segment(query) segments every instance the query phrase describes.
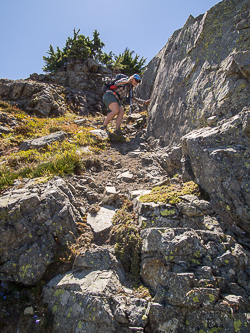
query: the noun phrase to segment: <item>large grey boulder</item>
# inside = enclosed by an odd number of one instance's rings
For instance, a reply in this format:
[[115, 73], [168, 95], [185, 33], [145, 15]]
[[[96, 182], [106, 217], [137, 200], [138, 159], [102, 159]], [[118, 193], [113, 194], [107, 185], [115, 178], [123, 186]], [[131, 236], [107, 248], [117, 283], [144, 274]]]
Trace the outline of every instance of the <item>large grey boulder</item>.
[[1, 126], [0, 124], [0, 136], [2, 136], [2, 134], [8, 134], [12, 132], [12, 130], [5, 126]]
[[229, 118], [240, 112], [242, 108], [250, 105], [249, 94], [250, 90], [249, 77], [250, 42], [248, 25], [249, 17], [248, 0], [224, 0], [213, 7], [203, 15], [196, 18], [190, 16], [182, 29], [175, 32], [166, 45], [150, 63], [142, 79], [143, 83], [140, 89], [143, 95], [145, 89], [152, 91], [150, 104], [148, 110], [148, 136], [152, 136], [157, 138], [164, 137], [165, 145], [179, 143], [181, 137], [190, 131], [202, 126], [206, 126], [213, 116], [216, 116], [218, 121], [225, 118]]
[[114, 271], [82, 270], [83, 271], [73, 271], [61, 276], [58, 276], [49, 282], [49, 284], [44, 289], [44, 302], [48, 303], [49, 310], [54, 314], [54, 323], [53, 328], [54, 332], [65, 332], [69, 331], [74, 332], [102, 332], [115, 332], [113, 325], [113, 317], [107, 297], [110, 293], [115, 292], [121, 287], [118, 277]]
[[[238, 225], [246, 231], [250, 232], [250, 194], [249, 190], [250, 184], [249, 180], [250, 160], [249, 140], [250, 112], [249, 108], [245, 108], [244, 110], [221, 125], [213, 128], [207, 127], [191, 132], [182, 138], [182, 143], [184, 160], [190, 162], [183, 165], [183, 174], [189, 174], [192, 178], [192, 173], [198, 184], [210, 194], [212, 207], [229, 223], [233, 226]], [[185, 169], [188, 168], [189, 172]]]
[[4, 195], [0, 197], [0, 230], [1, 234], [0, 245], [0, 254], [1, 258], [0, 267], [0, 279], [3, 281], [11, 281], [21, 283], [27, 285], [36, 285], [45, 273], [48, 268], [55, 260], [55, 255], [63, 245], [73, 242], [77, 230], [76, 223], [82, 221], [81, 217], [78, 211], [74, 206], [74, 199], [73, 195], [63, 180], [59, 178], [57, 180], [44, 184], [34, 184], [20, 189], [7, 191]]
[[99, 64], [94, 60], [90, 58], [88, 59], [87, 59], [86, 63], [89, 71], [93, 73], [97, 73], [98, 72]]
[[110, 246], [104, 245], [102, 246], [96, 246], [91, 248], [87, 250], [82, 250], [77, 254], [73, 264], [73, 269], [93, 269], [102, 271], [103, 270], [115, 270], [119, 277], [120, 282], [123, 283], [125, 280], [125, 274], [120, 261], [116, 258], [114, 248]]
[[220, 307], [215, 310], [196, 309], [188, 313], [188, 309], [184, 307], [178, 309], [174, 307], [166, 305], [166, 306], [155, 302], [151, 306], [149, 314], [149, 319], [151, 326], [151, 332], [179, 332], [183, 333], [210, 332], [220, 332], [229, 333], [236, 332], [249, 333], [248, 312], [243, 315], [237, 313], [233, 315], [234, 320], [232, 320], [232, 309], [221, 311]]
[[82, 253], [76, 258], [74, 265], [75, 269], [63, 275], [58, 275], [47, 284], [43, 290], [43, 301], [48, 303], [48, 308], [54, 315], [53, 328], [53, 332], [86, 332], [91, 333], [114, 332], [142, 332], [147, 323], [148, 301], [134, 296], [132, 290], [124, 287], [119, 279], [124, 280], [124, 276], [120, 264], [114, 256], [112, 248], [108, 247], [104, 248], [99, 247]]
[[58, 131], [49, 135], [35, 139], [25, 141], [20, 145], [19, 150], [23, 150], [25, 151], [31, 149], [35, 149], [39, 150], [41, 148], [45, 148], [49, 145], [50, 145], [54, 142], [59, 142], [64, 140], [67, 134], [66, 133], [62, 131]]
[[101, 140], [107, 140], [109, 136], [108, 137], [108, 133], [104, 130], [98, 129], [93, 129], [95, 130], [91, 130], [90, 133], [92, 136], [97, 137]]

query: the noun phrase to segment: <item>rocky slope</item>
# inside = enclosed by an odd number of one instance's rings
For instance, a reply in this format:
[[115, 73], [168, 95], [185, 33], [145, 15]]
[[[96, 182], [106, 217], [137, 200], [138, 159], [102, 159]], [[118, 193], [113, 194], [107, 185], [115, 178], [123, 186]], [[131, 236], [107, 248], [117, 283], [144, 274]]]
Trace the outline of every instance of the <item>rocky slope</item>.
[[[183, 28], [175, 32], [166, 45], [150, 63], [143, 79], [139, 92], [143, 98], [151, 98], [146, 129], [145, 117], [137, 114], [125, 119], [123, 137], [114, 136], [110, 131], [108, 149], [99, 154], [90, 156], [84, 173], [49, 179], [20, 179], [0, 195], [0, 268], [1, 292], [0, 332], [63, 332], [72, 333], [111, 332], [180, 333], [235, 332], [246, 333], [250, 331], [250, 301], [249, 180], [250, 154], [249, 143], [250, 129], [249, 70], [249, 3], [244, 0], [224, 0], [197, 18], [190, 17]], [[90, 60], [83, 64], [71, 64], [67, 69], [52, 75], [33, 75], [27, 80], [0, 80], [0, 98], [14, 103], [30, 114], [42, 117], [62, 115], [69, 109], [79, 113], [78, 126], [87, 125], [83, 115], [104, 111], [100, 101], [102, 78], [107, 74], [103, 68]], [[30, 148], [38, 149], [56, 140], [67, 140], [65, 133], [57, 132], [49, 136], [23, 142], [20, 148], [27, 152]], [[18, 125], [18, 119], [12, 119], [1, 114], [1, 133], [7, 133]], [[97, 129], [101, 123], [93, 119], [91, 134], [105, 140], [107, 133]]]
[[[250, 254], [245, 243], [238, 241], [227, 232], [227, 222], [214, 212], [209, 201], [199, 198], [199, 193], [189, 194], [182, 193], [184, 185], [179, 177], [170, 178], [156, 160], [140, 129], [134, 138], [136, 132], [126, 129], [130, 141], [122, 143], [113, 142], [109, 150], [99, 156], [99, 161], [90, 165], [86, 173], [80, 176], [70, 176], [63, 179], [58, 177], [46, 183], [39, 183], [35, 180], [17, 181], [15, 185], [1, 196], [1, 265], [2, 297], [2, 322], [3, 332], [50, 332], [103, 332], [104, 327], [107, 332], [193, 332], [219, 329], [223, 332], [246, 332], [250, 329], [248, 321], [249, 269]], [[140, 274], [141, 282], [150, 289], [133, 289], [124, 266], [115, 252], [114, 234], [117, 226], [112, 219], [123, 205], [125, 196], [133, 201], [134, 219], [128, 223], [140, 231], [142, 245], [141, 252]], [[40, 297], [36, 299], [29, 294], [30, 299], [19, 306], [6, 307], [11, 298], [17, 301], [24, 291], [10, 292], [17, 282], [29, 287], [41, 283], [46, 284]], [[144, 198], [156, 184], [167, 187], [164, 193], [170, 193], [174, 188], [180, 191], [177, 202], [156, 203]], [[75, 244], [74, 262], [66, 258], [70, 254], [62, 251], [67, 243]], [[16, 315], [14, 323], [8, 321]], [[58, 260], [64, 256], [66, 260]], [[170, 198], [177, 198], [172, 194]]]

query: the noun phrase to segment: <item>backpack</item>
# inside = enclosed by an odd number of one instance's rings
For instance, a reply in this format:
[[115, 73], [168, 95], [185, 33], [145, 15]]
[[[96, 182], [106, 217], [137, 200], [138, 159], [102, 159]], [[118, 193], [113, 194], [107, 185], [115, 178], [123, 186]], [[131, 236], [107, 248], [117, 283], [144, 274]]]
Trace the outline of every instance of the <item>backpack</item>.
[[115, 82], [123, 78], [129, 79], [127, 78], [129, 77], [125, 75], [120, 73], [121, 74], [117, 74], [116, 77], [110, 80], [106, 81], [104, 85], [105, 87], [104, 86], [105, 91], [108, 90], [113, 90], [117, 89], [117, 85], [116, 87]]

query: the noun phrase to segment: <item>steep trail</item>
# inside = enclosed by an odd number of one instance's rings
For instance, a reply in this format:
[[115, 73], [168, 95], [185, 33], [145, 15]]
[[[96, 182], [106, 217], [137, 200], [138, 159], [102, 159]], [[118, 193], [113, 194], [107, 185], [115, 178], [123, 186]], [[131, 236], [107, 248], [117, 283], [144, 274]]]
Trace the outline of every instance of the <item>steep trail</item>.
[[[168, 177], [166, 172], [160, 165], [154, 157], [154, 151], [152, 151], [147, 143], [146, 135], [146, 131], [143, 127], [137, 128], [137, 122], [133, 125], [128, 125], [128, 119], [124, 120], [123, 135], [117, 136], [113, 134], [113, 129], [109, 129], [109, 134], [110, 140], [106, 150], [98, 154], [90, 155], [88, 161], [86, 171], [83, 175], [66, 177], [68, 185], [70, 183], [79, 194], [78, 199], [84, 202], [85, 207], [89, 207], [94, 204], [102, 204], [102, 200], [105, 193], [105, 187], [113, 187], [119, 196], [128, 196], [131, 191], [138, 190], [149, 190], [158, 183], [164, 181]], [[85, 196], [82, 195], [82, 191], [84, 191]], [[91, 197], [93, 199], [87, 199]]]

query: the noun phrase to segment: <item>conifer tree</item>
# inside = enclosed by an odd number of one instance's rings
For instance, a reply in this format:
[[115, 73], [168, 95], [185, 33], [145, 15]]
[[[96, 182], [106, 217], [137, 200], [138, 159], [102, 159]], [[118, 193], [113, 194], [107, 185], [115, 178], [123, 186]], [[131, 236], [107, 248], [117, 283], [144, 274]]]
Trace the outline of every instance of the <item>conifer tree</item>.
[[116, 57], [115, 59], [114, 68], [116, 71], [120, 71], [125, 74], [129, 76], [135, 73], [141, 74], [145, 68], [145, 64], [146, 60], [145, 58], [141, 57], [137, 54], [136, 53], [134, 59], [133, 57], [134, 51], [129, 50], [129, 48], [126, 48], [123, 53]]
[[51, 44], [48, 53], [49, 57], [43, 56], [43, 59], [45, 62], [43, 69], [46, 72], [52, 72], [63, 67], [67, 65], [70, 60], [79, 60], [82, 62], [90, 57], [98, 61], [100, 60], [102, 53], [102, 48], [106, 45], [99, 39], [99, 34], [97, 30], [94, 31], [93, 36], [93, 40], [88, 39], [90, 38], [79, 34], [80, 29], [76, 32], [75, 28], [73, 31], [73, 38], [68, 37], [68, 38], [64, 47], [61, 51], [59, 47], [57, 47], [56, 53]]
[[53, 72], [61, 68], [66, 67], [69, 62], [78, 60], [81, 62], [91, 58], [104, 65], [105, 65], [115, 73], [121, 72], [127, 75], [131, 75], [135, 73], [141, 74], [145, 67], [146, 59], [136, 54], [127, 47], [124, 52], [116, 56], [112, 51], [108, 54], [101, 51], [105, 45], [100, 38], [97, 29], [93, 33], [93, 39], [91, 40], [83, 35], [79, 34], [80, 28], [77, 32], [74, 28], [73, 33], [73, 37], [68, 37], [62, 51], [58, 46], [55, 52], [51, 44], [48, 53], [47, 51], [48, 56], [42, 56], [45, 63], [42, 71], [49, 72]]
[[99, 61], [101, 60], [102, 52], [102, 48], [106, 45], [100, 40], [99, 35], [99, 34], [96, 29], [93, 34], [93, 40], [91, 42], [91, 55], [95, 60]]
[[106, 52], [105, 54], [105, 52], [101, 54], [100, 61], [100, 62], [108, 68], [111, 69], [113, 69], [114, 62], [115, 62], [114, 60], [115, 56], [111, 50], [108, 55]]

